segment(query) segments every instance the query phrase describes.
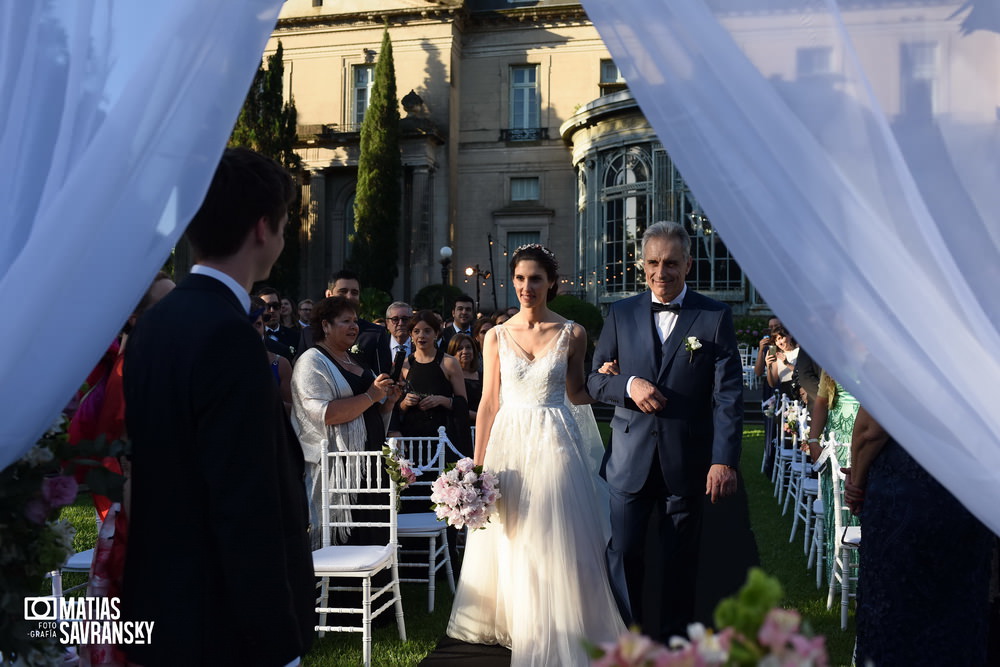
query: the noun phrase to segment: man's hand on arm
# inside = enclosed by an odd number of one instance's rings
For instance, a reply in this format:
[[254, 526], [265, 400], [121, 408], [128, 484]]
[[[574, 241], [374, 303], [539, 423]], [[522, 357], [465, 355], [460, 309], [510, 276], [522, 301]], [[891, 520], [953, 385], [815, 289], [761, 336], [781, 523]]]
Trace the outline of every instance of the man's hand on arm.
[[657, 412], [663, 409], [666, 405], [667, 399], [659, 390], [655, 385], [644, 379], [639, 377], [635, 377], [630, 379], [627, 390], [630, 397], [643, 413], [649, 414]]
[[713, 504], [721, 499], [735, 494], [737, 487], [737, 475], [735, 470], [728, 466], [721, 464], [713, 464], [710, 468], [707, 478], [706, 489], [706, 495], [711, 496], [711, 501]]

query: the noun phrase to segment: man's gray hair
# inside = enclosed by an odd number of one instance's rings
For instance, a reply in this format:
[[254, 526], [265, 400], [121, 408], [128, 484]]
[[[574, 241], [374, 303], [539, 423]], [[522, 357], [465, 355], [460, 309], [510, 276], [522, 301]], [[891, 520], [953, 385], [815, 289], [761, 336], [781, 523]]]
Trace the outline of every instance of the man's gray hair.
[[404, 308], [409, 310], [412, 314], [413, 310], [411, 306], [405, 302], [399, 301], [395, 301], [388, 306], [386, 310], [385, 316], [389, 318], [390, 311], [396, 308]]
[[645, 251], [646, 245], [652, 238], [659, 238], [668, 241], [676, 241], [680, 243], [682, 247], [685, 260], [691, 257], [691, 240], [687, 231], [684, 226], [676, 222], [659, 221], [647, 227], [644, 232], [641, 241], [643, 256], [645, 256]]

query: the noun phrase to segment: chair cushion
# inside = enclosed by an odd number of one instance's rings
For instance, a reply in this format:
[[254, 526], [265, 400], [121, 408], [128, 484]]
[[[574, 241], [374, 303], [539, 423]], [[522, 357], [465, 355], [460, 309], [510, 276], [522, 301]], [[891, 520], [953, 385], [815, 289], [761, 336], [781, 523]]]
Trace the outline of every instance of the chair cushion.
[[93, 560], [95, 549], [88, 550], [76, 553], [70, 556], [66, 563], [61, 569], [64, 571], [89, 572]]
[[813, 503], [813, 513], [821, 517], [824, 513], [824, 504], [822, 498], [817, 498]]
[[861, 526], [849, 526], [844, 529], [842, 540], [842, 544], [850, 546], [859, 546], [861, 541]]
[[803, 485], [803, 491], [805, 494], [818, 495], [818, 480], [813, 478], [805, 478]]
[[388, 561], [392, 557], [395, 547], [391, 545], [336, 545], [322, 548], [312, 552], [314, 569], [317, 574], [329, 572], [358, 572], [374, 569]]
[[447, 526], [445, 522], [438, 520], [435, 513], [426, 513], [398, 514], [398, 534], [408, 536], [418, 534], [433, 534], [446, 530]]

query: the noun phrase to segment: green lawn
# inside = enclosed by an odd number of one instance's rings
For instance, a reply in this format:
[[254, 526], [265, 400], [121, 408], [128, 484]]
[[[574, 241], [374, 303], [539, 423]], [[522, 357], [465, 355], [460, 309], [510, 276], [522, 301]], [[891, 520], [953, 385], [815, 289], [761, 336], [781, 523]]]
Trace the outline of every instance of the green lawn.
[[[848, 631], [841, 631], [839, 625], [839, 608], [826, 610], [826, 590], [816, 590], [814, 571], [807, 570], [799, 532], [794, 543], [788, 544], [791, 516], [782, 517], [769, 480], [759, 473], [764, 434], [760, 427], [749, 426], [744, 430], [743, 473], [748, 495], [750, 516], [764, 570], [780, 579], [785, 588], [785, 606], [798, 609], [817, 633], [826, 635], [831, 665], [849, 665], [853, 646], [853, 606]], [[399, 642], [395, 623], [375, 630], [373, 641], [373, 664], [382, 667], [407, 667], [416, 665], [431, 652], [444, 633], [453, 596], [444, 580], [438, 582], [435, 613], [426, 612], [426, 586], [418, 584], [402, 585], [408, 642]], [[329, 634], [317, 639], [303, 663], [311, 667], [338, 667], [361, 664], [361, 634]], [[75, 546], [78, 550], [92, 547], [96, 538], [92, 506], [89, 501], [80, 500], [73, 506], [64, 509], [64, 517], [70, 519], [78, 529]], [[76, 582], [72, 575], [67, 575], [66, 586]], [[602, 434], [606, 437], [607, 425], [601, 423]]]
[[801, 525], [793, 543], [788, 542], [791, 525], [791, 507], [787, 516], [781, 517], [781, 507], [773, 496], [773, 487], [768, 479], [759, 472], [763, 448], [763, 429], [758, 426], [749, 426], [744, 429], [742, 471], [747, 491], [751, 524], [758, 547], [762, 568], [782, 582], [785, 592], [784, 607], [797, 609], [811, 625], [815, 633], [825, 635], [831, 665], [850, 665], [853, 651], [854, 637], [854, 616], [852, 603], [847, 631], [840, 631], [839, 596], [831, 610], [826, 610], [827, 584], [824, 580], [822, 591], [817, 589], [815, 583], [815, 570], [806, 570], [806, 558], [802, 550], [802, 534]]

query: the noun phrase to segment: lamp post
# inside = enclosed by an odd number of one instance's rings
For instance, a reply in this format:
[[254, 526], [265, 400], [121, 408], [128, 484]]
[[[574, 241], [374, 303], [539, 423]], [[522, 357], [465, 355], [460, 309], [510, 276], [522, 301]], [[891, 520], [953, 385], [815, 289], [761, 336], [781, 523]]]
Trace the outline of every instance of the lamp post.
[[477, 313], [480, 312], [480, 292], [481, 280], [489, 279], [492, 274], [490, 271], [482, 271], [477, 263], [475, 266], [470, 266], [465, 268], [465, 274], [467, 277], [471, 277], [475, 276], [476, 292], [476, 309]]
[[451, 247], [446, 245], [440, 248], [439, 253], [441, 266], [442, 286], [442, 315], [446, 316], [447, 308], [447, 292], [446, 288], [448, 284], [449, 269], [451, 264], [453, 251]]

